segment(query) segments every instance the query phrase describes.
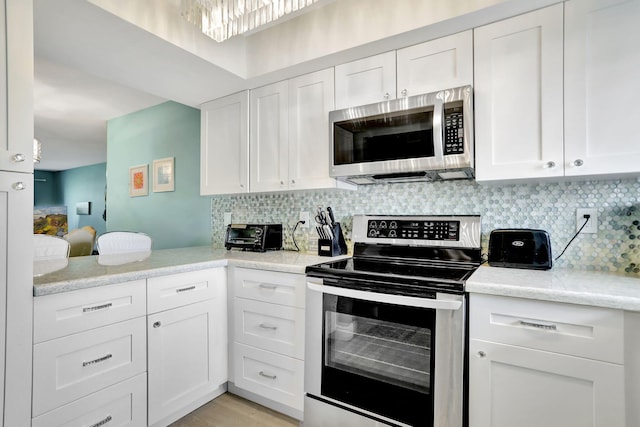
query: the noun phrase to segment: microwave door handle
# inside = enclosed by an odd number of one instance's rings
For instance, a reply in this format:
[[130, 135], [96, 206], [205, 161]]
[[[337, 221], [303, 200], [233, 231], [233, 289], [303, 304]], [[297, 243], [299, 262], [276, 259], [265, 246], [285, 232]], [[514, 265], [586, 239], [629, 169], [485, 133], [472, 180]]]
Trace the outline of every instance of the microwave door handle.
[[445, 168], [444, 155], [443, 128], [444, 124], [444, 105], [443, 100], [437, 97], [434, 102], [433, 132], [434, 154], [434, 158], [437, 159], [441, 168]]
[[307, 282], [307, 286], [309, 290], [332, 295], [377, 302], [407, 306], [421, 308], [443, 310], [456, 310], [460, 309], [462, 305], [462, 301], [448, 300], [444, 300], [397, 295], [377, 293], [345, 288], [322, 285], [314, 283]]

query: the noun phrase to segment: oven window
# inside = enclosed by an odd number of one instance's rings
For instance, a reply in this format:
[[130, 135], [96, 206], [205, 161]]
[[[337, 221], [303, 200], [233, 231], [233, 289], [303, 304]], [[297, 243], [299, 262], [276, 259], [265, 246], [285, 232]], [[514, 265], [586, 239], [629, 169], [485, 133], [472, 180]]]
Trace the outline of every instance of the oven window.
[[417, 111], [402, 112], [402, 115], [392, 116], [387, 115], [349, 120], [334, 123], [334, 164], [337, 165], [417, 158], [434, 156], [433, 133], [433, 111], [421, 109]]
[[[324, 294], [324, 332], [322, 386], [322, 394], [387, 417], [413, 425], [428, 425], [432, 416], [432, 374], [433, 365], [432, 356], [434, 340], [432, 332], [435, 327], [435, 311], [373, 302]], [[420, 411], [407, 409], [414, 407]]]

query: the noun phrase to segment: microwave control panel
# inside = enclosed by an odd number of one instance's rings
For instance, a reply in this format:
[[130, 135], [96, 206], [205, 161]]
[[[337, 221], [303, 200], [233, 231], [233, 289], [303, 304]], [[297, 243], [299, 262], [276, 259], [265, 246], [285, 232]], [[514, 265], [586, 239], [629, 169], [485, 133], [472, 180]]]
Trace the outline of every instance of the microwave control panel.
[[462, 106], [445, 107], [444, 114], [444, 155], [457, 154], [464, 154], [464, 121]]
[[402, 220], [368, 220], [368, 236], [374, 238], [401, 239], [415, 239], [428, 240], [455, 241], [459, 241], [460, 221], [446, 221], [432, 220], [424, 221]]

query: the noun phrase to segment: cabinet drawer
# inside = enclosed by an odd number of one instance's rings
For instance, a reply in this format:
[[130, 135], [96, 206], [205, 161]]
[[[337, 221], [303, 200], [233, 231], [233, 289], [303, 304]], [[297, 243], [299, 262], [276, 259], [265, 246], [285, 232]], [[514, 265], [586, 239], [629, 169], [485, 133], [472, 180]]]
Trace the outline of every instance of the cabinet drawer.
[[41, 343], [34, 345], [33, 366], [33, 415], [36, 416], [94, 392], [143, 372], [146, 370], [146, 326], [145, 317], [123, 322]]
[[219, 294], [219, 287], [226, 287], [226, 268], [220, 266], [220, 268], [201, 270], [152, 278], [148, 278], [147, 283], [148, 313], [150, 314], [214, 298]]
[[138, 280], [119, 284], [108, 285], [81, 290], [50, 295], [34, 298], [34, 344], [48, 340], [142, 316], [146, 315], [146, 280]]
[[304, 309], [278, 305], [240, 298], [235, 298], [234, 307], [234, 332], [235, 340], [242, 343], [300, 359], [304, 359], [304, 315]]
[[470, 300], [470, 334], [471, 338], [554, 352], [621, 364], [623, 363], [624, 316], [621, 310], [584, 306], [562, 303], [515, 298], [472, 294]]
[[267, 302], [304, 308], [305, 284], [305, 276], [300, 274], [284, 273], [268, 271], [239, 268], [234, 268], [233, 279], [235, 296]]
[[94, 427], [103, 426], [107, 427], [112, 425], [122, 427], [141, 427], [147, 425], [146, 410], [146, 374], [143, 373], [135, 377], [112, 386], [63, 406], [33, 419], [31, 427], [83, 427], [87, 426]]
[[299, 410], [303, 410], [303, 385], [304, 365], [302, 361], [238, 343], [235, 343], [235, 385], [238, 387]]

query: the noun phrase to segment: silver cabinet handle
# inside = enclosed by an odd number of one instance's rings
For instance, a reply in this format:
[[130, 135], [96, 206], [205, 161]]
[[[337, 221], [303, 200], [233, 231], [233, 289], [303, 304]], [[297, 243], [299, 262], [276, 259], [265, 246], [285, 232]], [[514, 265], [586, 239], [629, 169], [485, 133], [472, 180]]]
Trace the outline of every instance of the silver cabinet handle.
[[153, 327], [156, 328], [160, 327], [161, 326], [161, 322], [159, 321], [157, 321], [153, 323]]
[[385, 100], [390, 99], [390, 95], [387, 91], [384, 95], [384, 98]]
[[82, 362], [82, 366], [84, 367], [98, 363], [103, 362], [113, 357], [112, 354], [108, 354], [104, 356], [94, 360], [86, 362]]
[[89, 307], [85, 307], [82, 309], [83, 313], [90, 312], [98, 310], [106, 309], [112, 307], [113, 303], [105, 303], [107, 304], [103, 304], [95, 306]]
[[259, 374], [260, 376], [273, 380], [274, 380], [278, 377], [276, 375], [265, 373], [264, 371], [260, 371]]
[[573, 163], [574, 166], [579, 167], [583, 165], [584, 163], [585, 162], [581, 159], [576, 159]]
[[22, 190], [26, 189], [26, 184], [25, 186], [24, 182], [17, 182], [13, 184], [14, 191], [15, 190]]
[[486, 353], [483, 351], [478, 351], [477, 353], [477, 357], [480, 358], [484, 358], [486, 357]]
[[244, 184], [240, 184], [240, 188], [244, 188]]
[[267, 284], [263, 283], [261, 283], [260, 282], [259, 287], [263, 289], [275, 290], [278, 286], [276, 285]]
[[113, 416], [109, 415], [102, 420], [90, 426], [91, 427], [99, 427], [103, 426], [109, 422], [112, 421], [112, 417]]
[[16, 154], [12, 156], [12, 160], [17, 163], [23, 162], [27, 159], [26, 158], [23, 154], [19, 153]]
[[196, 289], [196, 287], [197, 286], [193, 285], [188, 287], [176, 289], [176, 293], [184, 292], [189, 291]]
[[261, 323], [259, 326], [260, 328], [272, 330], [277, 330], [277, 326], [271, 325], [265, 323]]
[[402, 97], [406, 97], [408, 93], [407, 89], [403, 89], [401, 92]]
[[293, 178], [291, 181], [292, 184], [295, 184], [295, 180]]
[[556, 163], [554, 161], [550, 161], [545, 164], [545, 168], [547, 168], [552, 169], [556, 167]]
[[557, 326], [554, 324], [542, 324], [533, 322], [523, 321], [522, 320], [518, 323], [523, 326], [531, 327], [539, 329], [548, 330], [553, 330], [553, 331], [557, 330]]

